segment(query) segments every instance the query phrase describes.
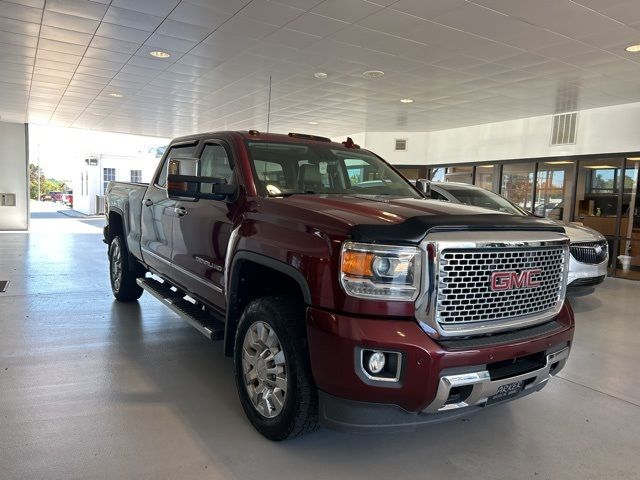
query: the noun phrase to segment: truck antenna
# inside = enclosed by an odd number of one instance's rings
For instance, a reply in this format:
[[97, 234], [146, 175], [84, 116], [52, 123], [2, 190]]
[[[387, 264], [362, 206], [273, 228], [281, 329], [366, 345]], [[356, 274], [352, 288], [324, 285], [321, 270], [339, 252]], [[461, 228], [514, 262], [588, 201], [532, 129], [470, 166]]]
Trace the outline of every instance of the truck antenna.
[[268, 101], [267, 124], [267, 136], [268, 138], [270, 123], [270, 112], [271, 102], [272, 82], [272, 77], [270, 74], [269, 78], [269, 82]]

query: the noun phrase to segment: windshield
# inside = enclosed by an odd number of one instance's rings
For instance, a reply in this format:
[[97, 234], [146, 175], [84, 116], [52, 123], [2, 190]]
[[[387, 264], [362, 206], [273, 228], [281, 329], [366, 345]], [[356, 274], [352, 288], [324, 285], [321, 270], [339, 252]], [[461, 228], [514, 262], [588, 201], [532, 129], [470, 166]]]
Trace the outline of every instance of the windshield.
[[440, 185], [440, 187], [447, 191], [458, 201], [463, 204], [475, 206], [520, 216], [528, 215], [529, 214], [500, 195], [490, 191], [479, 188], [469, 188], [446, 185]]
[[327, 145], [315, 144], [310, 145], [267, 142], [247, 142], [254, 170], [254, 175], [259, 193], [264, 196], [285, 196], [295, 194], [341, 194], [382, 195], [398, 197], [421, 198], [420, 194], [404, 179], [379, 158], [367, 152]]

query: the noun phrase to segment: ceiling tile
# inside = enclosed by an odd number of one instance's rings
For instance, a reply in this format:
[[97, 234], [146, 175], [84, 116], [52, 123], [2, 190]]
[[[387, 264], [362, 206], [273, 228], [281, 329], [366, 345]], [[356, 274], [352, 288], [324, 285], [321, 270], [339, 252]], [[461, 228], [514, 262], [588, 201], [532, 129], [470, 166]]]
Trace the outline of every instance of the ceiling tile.
[[21, 21], [40, 24], [42, 13], [42, 9], [34, 8], [5, 1], [0, 1], [0, 16], [3, 17]]
[[0, 31], [0, 44], [5, 44], [25, 47], [32, 48], [36, 48], [38, 40], [38, 38], [36, 37], [14, 33]]
[[0, 31], [22, 34], [24, 35], [37, 36], [39, 35], [40, 25], [36, 23], [24, 22], [24, 21], [12, 19], [0, 16]]
[[95, 20], [101, 20], [106, 12], [107, 6], [90, 0], [47, 0], [45, 4], [46, 9], [55, 12], [87, 18]]
[[133, 43], [143, 43], [149, 36], [149, 32], [128, 27], [102, 22], [96, 32], [96, 35], [102, 37], [110, 38]]
[[248, 18], [237, 16], [234, 17], [227, 21], [217, 29], [216, 33], [231, 34], [237, 34], [237, 32], [243, 32], [248, 38], [260, 39], [276, 31], [279, 27], [269, 24], [252, 20]]
[[155, 32], [158, 34], [165, 35], [195, 42], [199, 42], [211, 33], [212, 29], [206, 27], [202, 27], [181, 22], [176, 20], [166, 19], [158, 28]]
[[440, 0], [401, 0], [391, 5], [392, 9], [425, 19], [432, 19], [447, 12], [455, 9], [466, 4], [466, 0], [448, 0], [444, 1]]
[[299, 31], [305, 33], [322, 37], [328, 36], [337, 31], [346, 27], [348, 23], [312, 13], [306, 13], [287, 24], [287, 28]]
[[118, 7], [124, 8], [161, 17], [166, 17], [178, 4], [180, 0], [113, 0], [112, 5]]
[[425, 22], [421, 19], [415, 16], [389, 9], [385, 9], [372, 14], [359, 21], [358, 25], [389, 34], [402, 36], [403, 33], [409, 30], [425, 26]]
[[144, 44], [145, 47], [155, 47], [160, 50], [167, 51], [169, 53], [174, 52], [185, 53], [192, 49], [196, 44], [196, 42], [182, 39], [165, 35], [161, 35], [154, 32]]
[[61, 42], [78, 45], [86, 46], [91, 41], [92, 35], [75, 31], [43, 25], [41, 28], [40, 35], [41, 38]]
[[199, 26], [207, 28], [209, 31], [213, 31], [228, 19], [231, 15], [225, 12], [204, 6], [196, 5], [186, 2], [181, 2], [171, 13], [167, 19], [175, 20], [186, 24]]
[[97, 48], [93, 47], [89, 47], [86, 52], [85, 55], [86, 58], [93, 58], [101, 60], [124, 63], [129, 59], [131, 55], [127, 53], [116, 52]]
[[125, 41], [112, 38], [103, 37], [96, 34], [90, 44], [90, 47], [94, 47], [100, 49], [131, 54], [135, 53], [141, 45], [138, 43]]
[[110, 6], [105, 15], [103, 21], [109, 23], [128, 27], [146, 31], [153, 31], [159, 26], [163, 19], [162, 17], [133, 10], [112, 6]]
[[345, 22], [354, 23], [382, 9], [380, 6], [363, 0], [326, 0], [312, 9], [312, 12]]
[[42, 24], [47, 26], [56, 27], [81, 33], [92, 34], [95, 32], [99, 24], [99, 21], [86, 18], [56, 12], [48, 10], [45, 10], [43, 17]]

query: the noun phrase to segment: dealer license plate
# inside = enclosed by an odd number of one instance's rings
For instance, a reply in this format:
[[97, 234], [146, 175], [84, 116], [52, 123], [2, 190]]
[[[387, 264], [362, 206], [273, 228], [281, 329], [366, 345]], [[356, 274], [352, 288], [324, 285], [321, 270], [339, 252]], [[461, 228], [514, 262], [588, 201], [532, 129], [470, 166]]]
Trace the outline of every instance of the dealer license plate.
[[488, 403], [493, 403], [505, 400], [512, 397], [517, 396], [522, 390], [524, 386], [524, 381], [517, 381], [512, 383], [511, 383], [500, 386], [497, 391], [494, 395], [488, 398]]

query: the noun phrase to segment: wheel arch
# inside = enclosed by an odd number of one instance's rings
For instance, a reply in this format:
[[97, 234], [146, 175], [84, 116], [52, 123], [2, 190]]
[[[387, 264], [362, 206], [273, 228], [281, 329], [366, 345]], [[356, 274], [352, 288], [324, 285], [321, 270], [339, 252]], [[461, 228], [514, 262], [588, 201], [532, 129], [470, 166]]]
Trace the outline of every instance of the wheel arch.
[[117, 235], [121, 234], [126, 240], [126, 231], [125, 216], [123, 211], [116, 207], [111, 207], [109, 210], [107, 218], [108, 218], [107, 239], [108, 244]]
[[254, 299], [269, 295], [284, 294], [291, 294], [298, 295], [306, 305], [311, 305], [311, 293], [306, 280], [302, 273], [294, 267], [281, 261], [257, 253], [246, 251], [239, 251], [234, 255], [231, 265], [226, 288], [227, 296], [227, 302], [224, 349], [226, 357], [233, 355], [235, 333], [241, 315], [245, 307]]

